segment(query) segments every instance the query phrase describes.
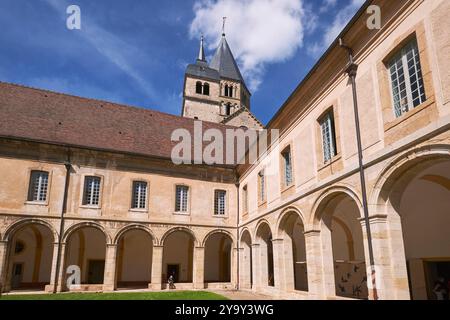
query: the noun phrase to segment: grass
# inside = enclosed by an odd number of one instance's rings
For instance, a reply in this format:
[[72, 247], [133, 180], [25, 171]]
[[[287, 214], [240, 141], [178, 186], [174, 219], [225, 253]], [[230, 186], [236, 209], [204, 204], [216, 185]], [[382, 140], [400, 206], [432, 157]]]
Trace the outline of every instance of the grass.
[[227, 300], [227, 298], [215, 293], [203, 291], [176, 291], [172, 292], [127, 292], [122, 293], [118, 292], [112, 293], [70, 293], [48, 294], [23, 294], [1, 295], [0, 300]]

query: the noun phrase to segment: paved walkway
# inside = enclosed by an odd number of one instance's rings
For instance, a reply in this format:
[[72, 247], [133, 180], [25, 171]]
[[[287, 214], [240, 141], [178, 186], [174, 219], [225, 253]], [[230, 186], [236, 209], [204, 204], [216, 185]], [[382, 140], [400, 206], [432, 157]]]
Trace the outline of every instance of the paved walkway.
[[217, 290], [213, 290], [211, 291], [226, 297], [231, 300], [273, 300], [274, 298], [270, 296], [252, 292], [246, 291], [233, 291]]

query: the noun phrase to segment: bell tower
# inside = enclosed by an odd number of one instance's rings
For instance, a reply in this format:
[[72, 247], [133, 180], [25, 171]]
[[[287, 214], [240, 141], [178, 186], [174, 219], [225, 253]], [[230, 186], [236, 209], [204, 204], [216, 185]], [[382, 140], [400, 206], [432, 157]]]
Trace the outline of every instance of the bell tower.
[[226, 123], [228, 118], [232, 117], [237, 112], [250, 111], [250, 100], [251, 94], [247, 87], [225, 37], [225, 33], [223, 33], [217, 49], [210, 63], [206, 61], [203, 36], [201, 37], [200, 44], [199, 53], [195, 64], [191, 64], [186, 68], [183, 95], [182, 116], [199, 120], [220, 123]]

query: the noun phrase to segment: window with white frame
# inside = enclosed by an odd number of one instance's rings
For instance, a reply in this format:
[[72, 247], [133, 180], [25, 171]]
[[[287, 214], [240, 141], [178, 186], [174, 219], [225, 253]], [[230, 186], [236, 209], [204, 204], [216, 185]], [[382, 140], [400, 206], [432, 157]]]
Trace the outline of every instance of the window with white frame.
[[265, 179], [265, 175], [264, 170], [261, 170], [258, 174], [259, 192], [259, 201], [261, 202], [265, 202], [266, 198], [266, 190]]
[[146, 209], [147, 203], [147, 182], [139, 181], [134, 181], [133, 184], [132, 205], [132, 209]]
[[415, 38], [404, 46], [390, 61], [388, 65], [389, 69], [391, 84], [395, 116], [398, 117], [425, 102], [426, 98], [419, 54], [417, 43]]
[[42, 171], [32, 171], [31, 173], [30, 180], [28, 196], [28, 201], [45, 202], [47, 199], [48, 184], [49, 176], [48, 172]]
[[176, 185], [176, 192], [175, 211], [178, 212], [188, 212], [188, 205], [189, 187], [180, 185]]
[[325, 163], [331, 160], [337, 154], [336, 149], [335, 129], [334, 126], [333, 112], [329, 111], [320, 121], [320, 125], [322, 137], [323, 153]]
[[226, 191], [222, 190], [215, 190], [214, 203], [214, 215], [219, 215], [219, 216], [227, 214], [226, 213]]
[[292, 166], [292, 162], [291, 151], [290, 147], [288, 147], [281, 153], [283, 161], [284, 175], [284, 186], [288, 187], [292, 185], [293, 181]]
[[245, 185], [242, 190], [242, 195], [243, 207], [243, 211], [244, 213], [248, 212], [248, 189], [247, 185]]
[[96, 206], [100, 205], [99, 204], [100, 196], [101, 178], [100, 177], [92, 176], [86, 176], [85, 178], [84, 191], [83, 201], [83, 205]]

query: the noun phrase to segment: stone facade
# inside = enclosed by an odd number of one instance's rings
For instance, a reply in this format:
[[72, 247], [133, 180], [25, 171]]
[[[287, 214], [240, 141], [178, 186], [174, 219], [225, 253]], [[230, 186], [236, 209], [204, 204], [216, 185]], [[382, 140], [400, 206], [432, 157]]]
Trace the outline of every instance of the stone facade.
[[[399, 1], [371, 1], [381, 7], [385, 23], [380, 31], [370, 31], [365, 26], [367, 16], [363, 14], [354, 20], [343, 36], [345, 43], [354, 49], [358, 71], [356, 81], [369, 216], [365, 216], [359, 170], [351, 85], [344, 71], [347, 63], [346, 51], [335, 44], [303, 83], [295, 91], [267, 127], [280, 129], [280, 140], [256, 164], [231, 167], [192, 165], [174, 166], [170, 160], [88, 148], [60, 146], [8, 137], [0, 140], [0, 281], [5, 292], [26, 285], [53, 289], [57, 278], [57, 290], [112, 290], [124, 286], [143, 286], [156, 290], [165, 289], [169, 274], [176, 274], [176, 288], [217, 288], [251, 290], [280, 298], [301, 299], [436, 299], [432, 286], [439, 276], [449, 277], [450, 254], [449, 219], [450, 201], [450, 125], [449, 92], [450, 80], [449, 37], [450, 23], [445, 13], [450, 13], [450, 3], [445, 0], [403, 0]], [[416, 38], [426, 100], [396, 118], [394, 111], [388, 63], [410, 39]], [[48, 198], [38, 203], [28, 200], [31, 171], [49, 171]], [[93, 206], [83, 204], [86, 175], [101, 177], [99, 205]], [[146, 207], [136, 210], [131, 208], [134, 181], [146, 181], [149, 187]], [[334, 149], [329, 160], [325, 158], [323, 119], [328, 113], [333, 115]], [[176, 212], [176, 185], [189, 187], [186, 212]], [[66, 287], [67, 267], [80, 265], [82, 285]], [[216, 190], [226, 191], [224, 215], [215, 215]], [[220, 86], [219, 82], [210, 85], [210, 92], [218, 92]], [[198, 81], [193, 78], [185, 81], [191, 86]], [[373, 254], [374, 268], [371, 268], [370, 250]], [[195, 96], [190, 86], [186, 95]], [[198, 103], [208, 98], [196, 97]]]

